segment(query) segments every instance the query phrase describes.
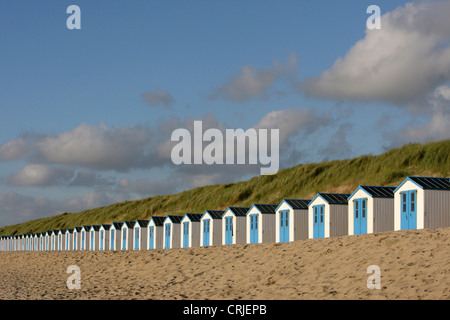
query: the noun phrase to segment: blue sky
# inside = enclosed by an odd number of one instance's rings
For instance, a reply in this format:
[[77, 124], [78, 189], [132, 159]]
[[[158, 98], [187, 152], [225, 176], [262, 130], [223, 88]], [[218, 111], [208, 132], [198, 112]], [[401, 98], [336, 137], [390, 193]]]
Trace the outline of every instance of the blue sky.
[[[193, 120], [202, 120], [205, 127], [242, 129], [267, 127], [280, 130], [280, 168], [302, 163], [349, 158], [363, 154], [378, 154], [389, 148], [412, 142], [427, 142], [449, 138], [450, 27], [445, 13], [450, 7], [449, 1], [174, 1], [79, 1], [1, 1], [0, 6], [0, 105], [3, 115], [0, 120], [0, 226], [65, 212], [75, 212], [121, 201], [177, 192], [201, 185], [239, 181], [259, 174], [254, 166], [175, 166], [170, 160], [170, 135], [175, 128], [191, 128]], [[381, 30], [366, 30], [367, 7], [373, 4], [381, 7]], [[81, 30], [68, 30], [66, 8], [73, 3], [81, 8]]]

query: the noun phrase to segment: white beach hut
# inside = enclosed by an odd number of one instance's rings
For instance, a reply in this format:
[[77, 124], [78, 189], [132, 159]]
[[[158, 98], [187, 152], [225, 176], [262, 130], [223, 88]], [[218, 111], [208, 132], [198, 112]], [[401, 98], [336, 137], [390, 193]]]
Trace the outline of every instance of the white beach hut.
[[246, 215], [247, 219], [247, 232], [246, 236], [247, 240], [247, 243], [266, 243], [275, 242], [275, 216], [276, 208], [279, 206], [275, 204], [254, 204], [249, 210]]
[[228, 207], [224, 212], [222, 219], [222, 245], [238, 244], [242, 244], [246, 243], [246, 215], [250, 207]]
[[147, 249], [148, 239], [148, 228], [149, 220], [136, 220], [134, 226], [133, 239], [134, 237], [133, 246], [133, 250], [145, 250]]
[[74, 229], [66, 229], [65, 232], [65, 243], [64, 247], [66, 251], [70, 251], [73, 250], [73, 233]]
[[75, 227], [73, 233], [73, 250], [81, 250], [81, 235], [83, 228], [81, 227]]
[[121, 233], [122, 227], [124, 223], [122, 222], [114, 222], [111, 224], [110, 233], [110, 250], [121, 250], [121, 238], [122, 234]]
[[394, 190], [394, 230], [417, 229], [450, 227], [450, 178], [422, 177], [408, 177]]
[[348, 199], [348, 234], [350, 235], [369, 234], [379, 232], [394, 230], [394, 193], [395, 187], [369, 186], [359, 186]]
[[190, 213], [186, 213], [181, 221], [181, 245], [183, 248], [196, 247], [200, 247], [200, 221], [203, 214]]
[[99, 249], [100, 251], [109, 250], [110, 248], [110, 232], [111, 224], [103, 224], [100, 226], [99, 233]]
[[85, 225], [87, 226], [82, 226], [81, 232], [80, 245], [80, 250], [89, 250], [89, 233], [91, 226], [89, 226]]
[[329, 193], [318, 193], [310, 203], [308, 209], [308, 234], [309, 238], [325, 238], [337, 236], [348, 235], [348, 199], [351, 194]]
[[284, 199], [278, 206], [275, 212], [275, 238], [276, 242], [289, 242], [304, 239], [308, 239], [308, 206], [311, 200], [299, 199]]
[[148, 242], [147, 247], [149, 250], [156, 249], [162, 249], [164, 246], [164, 220], [167, 218], [163, 216], [152, 216], [149, 221], [148, 228]]
[[89, 250], [92, 251], [99, 250], [99, 237], [100, 225], [91, 225], [89, 231]]
[[180, 248], [181, 243], [180, 239], [181, 221], [183, 217], [184, 216], [168, 215], [164, 221], [164, 249]]
[[132, 250], [133, 248], [133, 238], [134, 226], [136, 222], [137, 221], [125, 221], [122, 226], [121, 237], [121, 250]]
[[207, 246], [222, 245], [222, 218], [225, 211], [215, 210], [206, 210], [204, 214], [202, 215], [201, 219], [200, 242], [200, 246]]

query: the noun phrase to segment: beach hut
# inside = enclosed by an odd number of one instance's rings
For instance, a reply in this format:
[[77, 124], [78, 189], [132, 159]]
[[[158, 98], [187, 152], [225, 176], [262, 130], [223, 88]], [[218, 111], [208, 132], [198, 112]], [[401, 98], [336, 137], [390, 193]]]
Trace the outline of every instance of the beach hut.
[[337, 236], [348, 235], [348, 199], [351, 194], [329, 193], [318, 193], [310, 203], [308, 209], [308, 238], [325, 238]]
[[41, 232], [40, 235], [39, 246], [39, 250], [41, 251], [45, 251], [45, 244], [46, 232]]
[[80, 250], [89, 250], [89, 233], [91, 226], [89, 226], [85, 225], [87, 226], [82, 226], [80, 240]]
[[52, 249], [51, 241], [52, 237], [52, 231], [48, 230], [47, 232], [46, 230], [45, 241], [45, 251], [51, 251]]
[[133, 249], [136, 250], [145, 250], [147, 249], [148, 241], [148, 228], [149, 220], [136, 220], [134, 226], [133, 239], [134, 237], [133, 245]]
[[311, 200], [299, 199], [284, 199], [278, 206], [275, 211], [275, 242], [289, 242], [304, 239], [308, 239], [308, 206]]
[[124, 223], [122, 222], [114, 222], [111, 224], [110, 233], [110, 250], [120, 250], [121, 248], [121, 231]]
[[83, 228], [84, 227], [75, 227], [73, 233], [73, 250], [81, 250], [81, 235]]
[[213, 210], [206, 210], [204, 214], [202, 215], [201, 220], [200, 243], [201, 246], [222, 245], [222, 218], [225, 211]]
[[392, 230], [394, 230], [394, 193], [395, 187], [369, 186], [359, 186], [351, 195], [348, 199], [348, 235], [370, 234], [376, 232], [382, 232]]
[[101, 226], [99, 225], [91, 225], [89, 229], [89, 249], [90, 251], [94, 251], [99, 249], [99, 231]]
[[168, 215], [164, 221], [164, 249], [179, 248], [181, 244], [180, 239], [181, 239], [180, 235], [181, 225], [182, 216], [170, 215]]
[[57, 246], [56, 247], [57, 251], [63, 251], [64, 249], [65, 231], [65, 229], [60, 229], [56, 231]]
[[121, 235], [121, 250], [132, 250], [133, 246], [133, 238], [134, 226], [136, 222], [137, 221], [125, 221], [122, 226]]
[[65, 230], [64, 245], [64, 249], [65, 251], [69, 251], [73, 250], [73, 233], [74, 229], [67, 229]]
[[33, 236], [33, 251], [38, 251], [39, 249], [39, 243], [40, 233], [34, 233]]
[[24, 248], [23, 249], [24, 251], [28, 251], [29, 249], [29, 236], [28, 234], [24, 234], [23, 237]]
[[422, 177], [408, 177], [394, 190], [394, 230], [417, 229], [450, 227], [450, 178]]
[[246, 243], [246, 215], [250, 207], [228, 207], [224, 212], [222, 219], [222, 245], [238, 244], [242, 244]]
[[149, 250], [156, 249], [162, 249], [164, 246], [164, 221], [167, 217], [159, 216], [152, 216], [149, 221], [148, 228], [148, 242], [147, 247]]
[[103, 224], [100, 226], [99, 233], [99, 250], [103, 251], [105, 250], [109, 250], [110, 248], [110, 232], [111, 224]]
[[247, 232], [246, 237], [247, 243], [266, 243], [275, 242], [275, 216], [276, 208], [279, 206], [275, 204], [254, 204], [249, 210], [246, 215], [247, 221]]
[[200, 247], [200, 221], [203, 214], [190, 213], [186, 213], [181, 221], [181, 243], [183, 248], [196, 247]]

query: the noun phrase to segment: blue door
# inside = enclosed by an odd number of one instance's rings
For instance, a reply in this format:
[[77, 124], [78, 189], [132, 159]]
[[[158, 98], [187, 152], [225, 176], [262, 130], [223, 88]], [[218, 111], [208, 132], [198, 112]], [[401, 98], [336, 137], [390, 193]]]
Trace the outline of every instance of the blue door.
[[139, 250], [139, 229], [137, 226], [135, 229], [135, 237], [134, 246], [134, 250]]
[[258, 243], [258, 214], [251, 214], [250, 217], [250, 243]]
[[401, 192], [401, 230], [413, 229], [417, 229], [417, 192], [418, 191], [414, 190], [409, 191]]
[[104, 231], [102, 230], [100, 230], [100, 250], [104, 250]]
[[189, 222], [184, 222], [183, 225], [183, 248], [188, 248], [189, 246]]
[[166, 223], [168, 224], [165, 224], [165, 248], [168, 249], [170, 248], [170, 231], [171, 227], [170, 223]]
[[203, 246], [209, 246], [210, 242], [210, 219], [207, 219], [203, 220]]
[[94, 249], [94, 232], [95, 231], [91, 230], [90, 235], [90, 250], [93, 251]]
[[115, 229], [112, 229], [110, 235], [110, 250], [115, 250]]
[[127, 238], [127, 228], [124, 228], [122, 231], [122, 250], [126, 250], [127, 248], [127, 242], [126, 244]]
[[74, 236], [72, 237], [74, 237], [73, 242], [73, 250], [77, 250], [77, 237], [78, 233], [74, 232]]
[[325, 227], [324, 220], [324, 205], [317, 205], [313, 207], [314, 214], [313, 219], [313, 228], [314, 226], [313, 233], [313, 237], [316, 238], [324, 238], [324, 225]]
[[366, 198], [363, 198], [359, 199], [355, 199], [354, 202], [354, 235], [365, 234], [367, 234], [367, 200]]
[[282, 210], [284, 211], [280, 211], [280, 242], [289, 242], [289, 210]]
[[149, 228], [149, 249], [154, 249], [154, 228], [155, 227], [151, 226]]
[[233, 243], [233, 217], [226, 217], [225, 220], [225, 244], [228, 245]]
[[81, 246], [81, 250], [84, 250], [85, 249], [84, 245], [85, 247], [85, 233], [86, 232], [82, 231]]

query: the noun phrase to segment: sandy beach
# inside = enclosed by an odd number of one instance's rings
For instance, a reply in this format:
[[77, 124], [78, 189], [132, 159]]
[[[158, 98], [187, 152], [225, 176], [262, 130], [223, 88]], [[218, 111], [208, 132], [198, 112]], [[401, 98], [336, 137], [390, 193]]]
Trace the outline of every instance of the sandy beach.
[[[199, 248], [145, 251], [137, 252], [0, 252], [0, 299], [84, 299], [185, 299], [202, 300], [206, 299], [285, 300], [310, 299], [450, 299], [450, 228], [445, 229], [413, 230], [366, 235], [304, 240], [281, 244], [236, 245]], [[79, 266], [81, 275], [81, 289], [67, 289], [67, 268], [71, 265]], [[366, 270], [371, 265], [379, 266], [381, 273], [381, 289], [368, 289], [366, 282], [371, 275]]]

